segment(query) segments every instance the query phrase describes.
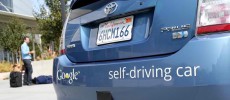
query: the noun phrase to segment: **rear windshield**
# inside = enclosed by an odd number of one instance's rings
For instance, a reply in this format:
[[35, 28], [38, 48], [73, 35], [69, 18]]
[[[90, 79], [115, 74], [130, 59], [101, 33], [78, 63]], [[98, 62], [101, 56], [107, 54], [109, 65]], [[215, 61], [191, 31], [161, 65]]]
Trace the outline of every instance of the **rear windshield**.
[[97, 1], [100, 1], [98, 0], [73, 0], [71, 4], [71, 9], [75, 9], [88, 5], [93, 3]]
[[88, 9], [73, 9], [75, 10], [71, 10], [70, 13], [68, 22], [79, 17], [88, 13], [92, 12], [92, 10]]

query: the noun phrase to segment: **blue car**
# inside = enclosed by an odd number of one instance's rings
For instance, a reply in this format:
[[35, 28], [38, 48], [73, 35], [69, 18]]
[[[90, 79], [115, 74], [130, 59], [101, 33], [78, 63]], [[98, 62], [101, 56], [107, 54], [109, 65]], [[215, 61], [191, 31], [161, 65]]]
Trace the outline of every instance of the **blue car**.
[[230, 0], [73, 0], [71, 4], [69, 14], [63, 29], [63, 35], [61, 41], [61, 56], [54, 59], [53, 72], [54, 87], [57, 95], [58, 100], [230, 100]]

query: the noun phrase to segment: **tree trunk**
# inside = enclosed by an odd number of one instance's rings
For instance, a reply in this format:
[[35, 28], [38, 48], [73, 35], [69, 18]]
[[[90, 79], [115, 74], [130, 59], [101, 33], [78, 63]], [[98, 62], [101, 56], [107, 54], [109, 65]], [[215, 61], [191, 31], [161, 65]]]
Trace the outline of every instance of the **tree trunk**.
[[2, 52], [3, 54], [2, 61], [5, 61], [5, 55], [4, 48]]
[[1, 63], [4, 59], [4, 54], [3, 50], [0, 50], [1, 52]]
[[62, 21], [62, 25], [64, 25], [66, 17], [66, 13], [65, 0], [60, 0], [61, 2], [61, 13]]
[[10, 62], [10, 56], [8, 50], [7, 53], [7, 62]]
[[18, 65], [19, 60], [18, 62], [18, 55], [17, 51], [15, 55], [16, 57], [16, 62]]
[[11, 54], [13, 65], [15, 62], [14, 53], [12, 51]]

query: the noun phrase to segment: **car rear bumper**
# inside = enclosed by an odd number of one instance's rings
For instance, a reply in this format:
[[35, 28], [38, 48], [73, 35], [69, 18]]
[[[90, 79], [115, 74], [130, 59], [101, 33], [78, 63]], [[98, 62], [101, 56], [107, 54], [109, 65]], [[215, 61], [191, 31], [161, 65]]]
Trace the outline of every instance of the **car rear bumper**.
[[53, 76], [54, 80], [54, 86], [59, 100], [95, 100], [101, 96], [101, 93], [105, 92], [111, 94], [114, 100], [155, 100], [153, 99], [162, 100], [180, 100], [184, 99], [191, 100], [230, 100], [230, 33], [224, 33], [222, 34], [218, 34], [196, 37], [186, 44], [182, 49], [175, 53], [167, 56], [138, 58], [122, 60], [101, 62], [83, 63], [71, 63], [65, 55], [59, 57], [54, 60]]

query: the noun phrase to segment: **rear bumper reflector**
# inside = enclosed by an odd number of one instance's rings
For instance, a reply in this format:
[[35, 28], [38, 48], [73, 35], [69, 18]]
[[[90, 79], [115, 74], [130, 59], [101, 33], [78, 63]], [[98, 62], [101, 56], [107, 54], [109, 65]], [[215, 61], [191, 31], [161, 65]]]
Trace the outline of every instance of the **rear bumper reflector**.
[[217, 32], [226, 31], [230, 31], [230, 24], [218, 24], [220, 25], [216, 25], [206, 26], [198, 27], [197, 33], [198, 35], [201, 34], [208, 33]]

